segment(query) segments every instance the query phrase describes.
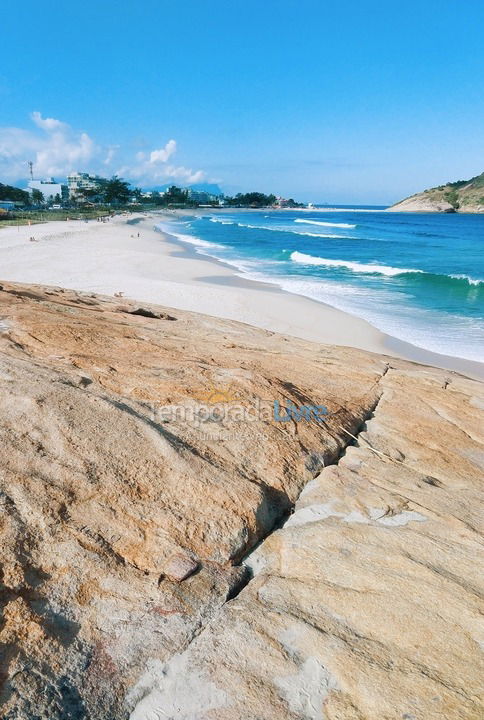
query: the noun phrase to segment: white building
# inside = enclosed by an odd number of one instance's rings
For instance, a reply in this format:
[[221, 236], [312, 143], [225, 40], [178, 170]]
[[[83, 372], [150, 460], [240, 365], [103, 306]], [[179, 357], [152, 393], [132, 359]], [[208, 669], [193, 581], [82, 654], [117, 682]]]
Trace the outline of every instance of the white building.
[[56, 197], [57, 195], [62, 198], [62, 186], [60, 183], [56, 183], [53, 178], [43, 180], [31, 180], [28, 184], [28, 189], [31, 194], [33, 190], [37, 190], [41, 192], [46, 203], [52, 202]]
[[98, 189], [100, 184], [101, 178], [98, 176], [93, 176], [86, 173], [80, 173], [76, 172], [69, 175], [67, 179], [70, 198], [75, 198], [80, 191], [85, 189], [94, 190]]
[[188, 198], [192, 201], [196, 203], [219, 203], [220, 199], [220, 196], [204, 191], [198, 190], [191, 188], [187, 188], [188, 192]]

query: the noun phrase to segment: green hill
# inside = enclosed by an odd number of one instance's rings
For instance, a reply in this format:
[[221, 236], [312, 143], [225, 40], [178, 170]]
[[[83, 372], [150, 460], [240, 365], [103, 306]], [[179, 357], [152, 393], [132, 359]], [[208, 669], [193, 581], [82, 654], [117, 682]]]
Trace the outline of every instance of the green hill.
[[407, 198], [392, 206], [388, 211], [401, 212], [453, 212], [484, 213], [484, 173], [467, 180], [462, 180], [455, 182], [450, 182], [424, 191]]

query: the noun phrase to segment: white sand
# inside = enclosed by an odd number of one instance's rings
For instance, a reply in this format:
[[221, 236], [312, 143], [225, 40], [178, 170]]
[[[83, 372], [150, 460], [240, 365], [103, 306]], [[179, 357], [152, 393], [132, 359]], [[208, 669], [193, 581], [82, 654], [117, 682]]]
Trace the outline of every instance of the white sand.
[[[39, 225], [4, 228], [0, 230], [0, 280], [51, 285], [112, 295], [121, 291], [125, 297], [241, 321], [267, 329], [319, 342], [351, 346], [371, 351], [398, 356], [459, 371], [469, 375], [484, 378], [484, 365], [425, 351], [385, 335], [365, 321], [318, 302], [285, 292], [272, 285], [250, 281], [239, 277], [232, 268], [199, 254], [189, 245], [182, 244], [154, 229], [154, 225], [163, 219], [154, 215], [118, 216], [107, 223], [88, 221], [51, 222]], [[140, 221], [130, 225], [127, 219]], [[34, 235], [36, 242], [30, 242], [29, 237]]]

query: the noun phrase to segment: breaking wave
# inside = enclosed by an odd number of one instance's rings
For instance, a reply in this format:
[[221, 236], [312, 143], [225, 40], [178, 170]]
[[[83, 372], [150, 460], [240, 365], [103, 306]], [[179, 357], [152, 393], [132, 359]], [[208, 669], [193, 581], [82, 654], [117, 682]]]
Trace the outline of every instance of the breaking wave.
[[356, 224], [340, 223], [336, 223], [321, 221], [311, 220], [302, 218], [298, 218], [293, 221], [296, 223], [301, 223], [329, 227], [336, 227], [352, 229], [356, 228]]
[[318, 265], [330, 267], [343, 267], [355, 272], [370, 274], [379, 274], [389, 276], [411, 273], [419, 273], [424, 272], [419, 270], [397, 268], [389, 266], [377, 264], [367, 264], [336, 259], [332, 259], [316, 257], [295, 251], [290, 256], [292, 261], [308, 265]]
[[474, 278], [467, 275], [451, 275], [427, 272], [419, 269], [409, 268], [400, 268], [374, 263], [369, 264], [351, 261], [318, 257], [313, 256], [297, 251], [293, 251], [290, 256], [292, 261], [300, 264], [331, 267], [338, 267], [345, 268], [355, 273], [376, 274], [383, 275], [388, 277], [407, 276], [414, 276], [413, 280], [420, 281], [430, 282], [434, 284], [451, 284], [455, 287], [459, 286], [464, 287], [474, 286], [484, 290], [484, 279]]

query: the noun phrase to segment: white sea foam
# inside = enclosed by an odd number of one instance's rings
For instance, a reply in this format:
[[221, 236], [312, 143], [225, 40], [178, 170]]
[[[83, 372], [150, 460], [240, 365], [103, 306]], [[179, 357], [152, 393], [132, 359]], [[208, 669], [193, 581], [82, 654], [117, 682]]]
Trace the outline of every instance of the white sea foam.
[[[203, 241], [198, 238], [173, 231], [173, 226], [160, 228], [183, 241], [198, 246], [198, 252], [221, 260], [235, 267], [237, 274], [248, 279], [273, 284], [288, 292], [308, 297], [365, 319], [384, 332], [427, 350], [477, 361], [481, 361], [484, 336], [481, 326], [471, 319], [410, 306], [402, 298], [399, 292], [393, 292], [387, 285], [382, 283], [382, 289], [359, 287], [353, 283], [342, 283], [309, 276], [286, 276], [271, 272], [269, 268], [261, 272], [261, 265], [279, 265], [282, 269], [284, 260], [245, 260], [221, 256], [216, 249], [228, 250], [229, 246]], [[291, 261], [302, 264], [345, 268], [356, 273], [376, 274], [389, 277], [407, 273], [427, 274], [423, 270], [398, 268], [373, 263], [369, 264], [318, 257], [296, 251], [290, 254]], [[471, 285], [476, 286], [484, 281], [465, 275], [452, 275], [453, 280], [467, 280]], [[445, 332], [429, 335], [428, 327], [437, 327], [445, 321]], [[465, 349], [462, 344], [462, 336], [468, 339]], [[257, 229], [278, 229], [253, 226]]]
[[199, 237], [185, 234], [177, 232], [174, 228], [168, 225], [158, 224], [156, 227], [162, 231], [176, 238], [181, 241], [197, 246], [209, 248], [217, 248], [222, 249], [226, 247], [215, 243], [203, 240]]
[[[377, 209], [361, 208], [355, 207], [351, 208], [347, 207], [331, 207], [327, 206], [321, 207], [313, 206], [315, 207], [302, 208], [298, 208], [297, 212], [307, 212], [316, 213], [335, 212], [342, 213], [346, 212], [359, 213], [382, 213], [387, 211], [387, 208]], [[293, 208], [284, 208], [279, 210], [285, 212], [289, 211], [293, 212]]]
[[341, 239], [345, 240], [352, 239], [357, 240], [361, 238], [353, 236], [342, 236], [337, 234], [323, 233], [302, 232], [294, 231], [290, 231], [291, 233], [296, 235], [313, 237], [320, 238], [324, 238]]
[[387, 276], [395, 276], [407, 273], [422, 273], [423, 271], [415, 269], [396, 268], [394, 267], [376, 264], [366, 264], [336, 259], [332, 259], [316, 257], [295, 251], [290, 256], [292, 261], [303, 264], [332, 267], [345, 267], [353, 272], [371, 274], [379, 274]]
[[302, 218], [296, 218], [293, 222], [299, 223], [310, 224], [319, 226], [334, 227], [346, 228], [353, 229], [357, 226], [355, 224], [341, 223], [335, 223], [323, 221], [310, 220]]
[[[277, 277], [265, 276], [261, 273], [252, 272], [248, 274], [252, 279], [273, 282], [287, 292], [305, 296], [365, 319], [383, 332], [427, 350], [470, 360], [481, 362], [484, 337], [481, 325], [471, 319], [449, 314], [444, 316], [433, 311], [407, 305], [398, 292], [384, 291], [331, 281], [322, 281], [302, 277], [298, 278], [289, 276]], [[445, 332], [429, 333], [428, 327], [442, 327], [445, 321]], [[464, 347], [462, 343], [463, 336], [468, 339]]]
[[222, 245], [207, 241], [203, 240], [198, 237], [170, 231], [170, 234], [178, 239], [183, 242], [189, 243], [193, 245], [198, 246], [210, 248], [225, 248]]
[[[343, 239], [359, 239], [353, 237], [336, 234], [309, 232], [302, 232], [290, 229], [275, 227], [271, 227], [242, 223], [235, 221], [222, 220], [218, 218], [211, 218], [210, 222], [218, 223], [224, 225], [234, 225], [243, 228], [272, 231], [275, 232], [281, 232], [304, 236], [324, 238]], [[327, 223], [312, 223], [323, 225], [332, 226], [335, 224]], [[349, 227], [356, 227], [354, 226], [346, 226]]]
[[456, 279], [466, 280], [470, 285], [478, 286], [482, 284], [484, 285], [484, 279], [474, 278], [464, 274], [451, 274], [449, 277]]
[[[238, 223], [234, 223], [238, 225], [236, 226], [252, 229], [266, 230], [270, 231], [279, 232], [289, 233], [295, 235], [308, 236], [313, 237], [328, 238], [341, 239], [342, 235], [325, 233], [305, 232], [288, 229], [284, 229], [275, 227], [257, 226], [252, 225], [248, 224]], [[344, 237], [344, 239], [358, 239], [356, 238], [352, 238]]]

